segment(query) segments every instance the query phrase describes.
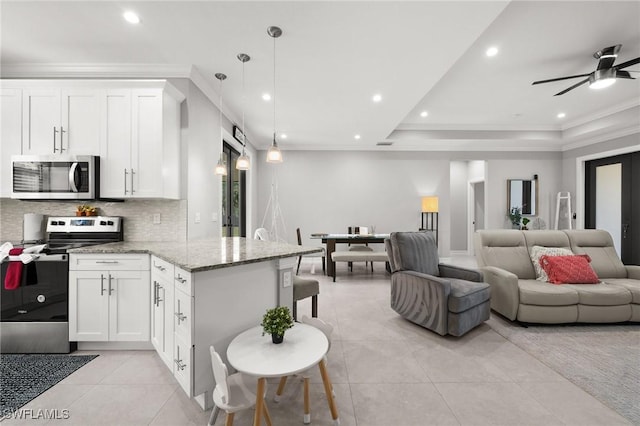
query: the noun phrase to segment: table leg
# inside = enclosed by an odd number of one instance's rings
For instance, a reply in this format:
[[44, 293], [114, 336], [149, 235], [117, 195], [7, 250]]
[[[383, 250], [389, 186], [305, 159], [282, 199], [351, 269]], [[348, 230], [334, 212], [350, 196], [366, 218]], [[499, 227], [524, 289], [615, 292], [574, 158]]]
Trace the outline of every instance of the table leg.
[[324, 360], [324, 359], [318, 363], [320, 370], [321, 376], [323, 381], [325, 392], [328, 402], [332, 417], [335, 423], [335, 424], [339, 424], [338, 413], [334, 397], [333, 398], [332, 384], [329, 377]]
[[327, 276], [334, 276], [335, 272], [335, 264], [332, 260], [331, 254], [335, 251], [335, 244], [336, 246], [335, 240], [331, 240], [330, 239], [326, 240], [326, 262]]
[[266, 378], [262, 377], [258, 379], [257, 386], [256, 400], [254, 420], [253, 426], [260, 426], [261, 424], [262, 416], [264, 408], [264, 400], [265, 386]]

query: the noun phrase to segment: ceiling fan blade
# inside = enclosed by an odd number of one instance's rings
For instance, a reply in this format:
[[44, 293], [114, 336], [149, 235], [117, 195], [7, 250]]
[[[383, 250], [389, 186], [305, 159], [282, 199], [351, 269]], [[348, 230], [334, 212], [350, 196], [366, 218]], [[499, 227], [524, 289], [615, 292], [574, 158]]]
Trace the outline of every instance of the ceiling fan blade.
[[633, 59], [614, 66], [613, 68], [618, 69], [618, 70], [624, 68], [640, 63], [640, 57]]
[[588, 76], [592, 73], [587, 73], [585, 74], [584, 74], [569, 76], [551, 79], [545, 80], [536, 81], [531, 84], [533, 85], [552, 82], [558, 81], [575, 78]]
[[568, 88], [554, 95], [555, 96], [563, 95], [564, 94], [586, 83], [590, 80], [587, 78]]
[[635, 79], [635, 77], [632, 77], [629, 71], [617, 71], [616, 76], [616, 78], [633, 79]]

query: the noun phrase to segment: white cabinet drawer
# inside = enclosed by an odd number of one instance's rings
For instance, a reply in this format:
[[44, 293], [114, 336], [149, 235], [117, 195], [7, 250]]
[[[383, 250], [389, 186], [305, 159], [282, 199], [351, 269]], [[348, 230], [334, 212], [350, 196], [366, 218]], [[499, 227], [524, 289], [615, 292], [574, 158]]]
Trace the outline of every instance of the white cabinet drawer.
[[175, 291], [174, 296], [174, 330], [177, 336], [183, 339], [188, 343], [192, 343], [192, 330], [191, 328], [193, 319], [192, 316], [192, 310], [193, 298], [180, 291]]
[[192, 274], [176, 266], [174, 273], [174, 281], [176, 288], [184, 292], [189, 295], [193, 295], [192, 290]]
[[69, 269], [72, 270], [125, 270], [129, 271], [140, 270], [149, 270], [149, 254], [70, 254]]
[[157, 279], [163, 279], [167, 282], [172, 283], [174, 276], [174, 265], [170, 263], [155, 256], [151, 256], [151, 267], [152, 275]]
[[193, 397], [192, 384], [193, 349], [193, 347], [187, 342], [177, 336], [174, 342], [173, 367], [174, 376], [182, 388], [189, 397]]

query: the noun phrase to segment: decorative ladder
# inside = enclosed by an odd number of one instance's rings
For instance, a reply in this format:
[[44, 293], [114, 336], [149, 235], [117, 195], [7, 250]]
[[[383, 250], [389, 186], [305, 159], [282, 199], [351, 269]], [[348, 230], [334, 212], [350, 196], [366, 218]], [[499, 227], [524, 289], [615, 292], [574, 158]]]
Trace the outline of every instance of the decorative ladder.
[[[572, 229], [571, 210], [571, 197], [570, 192], [562, 193], [564, 192], [558, 192], [557, 197], [555, 219], [555, 229]], [[567, 228], [559, 228], [559, 222], [561, 218], [566, 218], [568, 224]], [[563, 206], [567, 210], [563, 210], [562, 216], [559, 214]]]

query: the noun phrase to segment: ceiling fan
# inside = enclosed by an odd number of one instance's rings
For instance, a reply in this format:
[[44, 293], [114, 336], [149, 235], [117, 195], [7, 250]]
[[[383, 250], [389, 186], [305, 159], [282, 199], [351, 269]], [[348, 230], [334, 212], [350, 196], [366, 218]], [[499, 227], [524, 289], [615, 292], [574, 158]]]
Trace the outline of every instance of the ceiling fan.
[[532, 83], [533, 85], [552, 82], [581, 77], [588, 77], [574, 85], [554, 95], [555, 96], [562, 95], [588, 82], [590, 87], [595, 89], [607, 87], [614, 83], [617, 78], [630, 79], [636, 79], [630, 75], [630, 71], [624, 71], [621, 69], [640, 63], [640, 57], [630, 60], [614, 66], [617, 55], [622, 45], [618, 45], [607, 47], [594, 53], [593, 57], [599, 60], [596, 70], [590, 73], [569, 76], [545, 80], [536, 81]]

